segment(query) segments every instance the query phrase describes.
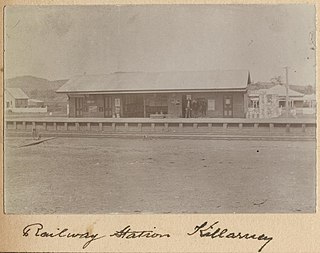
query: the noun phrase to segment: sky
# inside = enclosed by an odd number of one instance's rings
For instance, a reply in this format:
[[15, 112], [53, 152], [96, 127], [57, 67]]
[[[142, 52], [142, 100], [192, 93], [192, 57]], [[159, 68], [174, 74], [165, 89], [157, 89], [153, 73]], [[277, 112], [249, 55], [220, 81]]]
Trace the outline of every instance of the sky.
[[76, 75], [91, 74], [103, 74], [119, 71], [144, 71], [148, 72], [171, 71], [201, 71], [208, 70], [245, 69], [249, 70], [253, 81], [270, 81], [272, 77], [281, 76], [285, 82], [285, 66], [289, 66], [289, 84], [304, 85], [315, 85], [315, 9], [313, 5], [300, 4], [292, 5], [156, 5], [134, 6], [10, 6], [5, 8], [5, 68], [5, 78], [30, 75], [51, 80], [68, 79]]

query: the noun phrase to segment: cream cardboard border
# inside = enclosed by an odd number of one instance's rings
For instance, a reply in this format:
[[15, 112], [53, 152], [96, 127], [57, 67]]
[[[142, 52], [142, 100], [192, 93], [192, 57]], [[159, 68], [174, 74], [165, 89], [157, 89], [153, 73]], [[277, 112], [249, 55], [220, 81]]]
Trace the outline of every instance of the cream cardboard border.
[[[256, 241], [230, 240], [226, 239], [214, 240], [202, 238], [189, 237], [185, 234], [192, 231], [194, 227], [204, 221], [213, 222], [219, 220], [221, 226], [240, 231], [260, 234], [264, 233], [274, 238], [261, 252], [320, 252], [320, 213], [312, 214], [254, 214], [250, 215], [242, 214], [226, 214], [222, 215], [216, 214], [208, 215], [194, 214], [174, 215], [170, 214], [164, 215], [31, 215], [3, 215], [3, 206], [1, 206], [0, 219], [0, 252], [7, 252], [142, 252], [257, 252], [263, 243]], [[1, 4], [1, 14], [3, 18], [3, 6], [8, 5], [68, 5], [79, 4], [83, 5], [112, 4], [206, 4], [222, 3], [233, 4], [253, 3], [260, 4], [272, 4], [289, 3], [296, 4], [303, 3], [316, 4], [317, 10], [317, 34], [319, 34], [319, 9], [320, 5], [317, 1], [289, 0], [276, 1], [276, 0], [263, 1], [243, 0], [195, 1], [186, 0], [182, 1], [156, 0], [133, 1], [81, 0], [35, 0], [31, 1], [23, 0], [4, 0]], [[68, 227], [74, 231], [90, 231], [94, 233], [107, 234], [106, 238], [94, 242], [86, 249], [82, 250], [83, 241], [77, 240], [51, 239], [37, 239], [33, 237], [22, 237], [22, 230], [27, 224], [40, 222], [53, 229], [57, 227]], [[129, 224], [135, 229], [149, 229], [156, 226], [158, 232], [168, 232], [173, 236], [169, 239], [150, 240], [146, 239], [132, 240], [122, 240], [107, 236]], [[0, 57], [2, 63], [0, 77], [3, 85], [3, 53]], [[1, 48], [3, 48], [3, 25], [1, 25]], [[1, 193], [3, 197], [3, 180], [0, 180]], [[317, 188], [317, 203], [319, 203], [319, 188]], [[3, 150], [3, 134], [0, 145]], [[320, 102], [319, 89], [316, 97]], [[317, 57], [317, 66], [319, 66], [319, 58]], [[317, 150], [317, 161], [320, 154]], [[3, 168], [0, 174], [3, 179]], [[319, 83], [319, 75], [317, 75], [317, 83]], [[317, 55], [319, 54], [319, 47], [317, 47]], [[3, 159], [3, 152], [1, 152], [1, 159]], [[319, 175], [317, 175], [318, 182], [319, 184]], [[317, 39], [317, 46], [320, 44]]]

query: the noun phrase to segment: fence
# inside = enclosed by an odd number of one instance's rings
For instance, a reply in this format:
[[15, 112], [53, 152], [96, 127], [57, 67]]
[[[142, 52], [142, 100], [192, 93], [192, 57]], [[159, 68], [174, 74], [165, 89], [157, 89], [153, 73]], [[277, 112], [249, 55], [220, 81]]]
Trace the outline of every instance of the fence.
[[47, 107], [28, 107], [26, 108], [8, 108], [7, 111], [8, 113], [12, 112], [13, 113], [24, 113], [22, 114], [31, 113], [47, 113]]
[[226, 133], [237, 134], [241, 133], [245, 134], [259, 134], [263, 133], [274, 134], [315, 135], [316, 131], [316, 124], [315, 120], [309, 119], [270, 119], [266, 120], [252, 119], [166, 119], [156, 119], [144, 118], [134, 119], [122, 118], [116, 119], [80, 118], [42, 118], [36, 119], [12, 118], [5, 120], [5, 129], [11, 131], [31, 131], [35, 129], [39, 132], [98, 132], [102, 133], [115, 132], [169, 132], [173, 133], [186, 132], [191, 132], [195, 133], [199, 132], [212, 133]]

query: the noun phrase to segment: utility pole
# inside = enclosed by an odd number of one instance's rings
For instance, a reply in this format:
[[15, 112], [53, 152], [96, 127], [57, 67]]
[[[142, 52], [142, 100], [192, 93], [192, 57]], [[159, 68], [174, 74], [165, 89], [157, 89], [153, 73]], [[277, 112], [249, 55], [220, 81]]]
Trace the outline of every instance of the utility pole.
[[286, 89], [286, 116], [288, 119], [289, 115], [289, 88], [288, 73], [288, 66], [285, 67], [286, 73], [286, 81], [285, 85]]
[[116, 58], [117, 64], [117, 68], [116, 72], [120, 72], [121, 71], [120, 62], [120, 36], [121, 30], [120, 32], [121, 26], [120, 28], [121, 16], [121, 8], [120, 4], [117, 8], [118, 12], [117, 23], [117, 27], [116, 44], [117, 42], [116, 49], [116, 54], [117, 60]]

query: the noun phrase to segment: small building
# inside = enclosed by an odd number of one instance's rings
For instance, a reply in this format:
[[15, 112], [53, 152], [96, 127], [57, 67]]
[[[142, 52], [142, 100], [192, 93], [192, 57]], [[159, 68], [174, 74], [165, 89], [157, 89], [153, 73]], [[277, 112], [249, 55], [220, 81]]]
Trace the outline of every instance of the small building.
[[246, 114], [246, 92], [247, 86], [250, 81], [250, 75], [248, 71], [239, 70], [233, 71], [230, 70], [226, 71], [213, 71], [152, 72], [117, 72], [104, 75], [86, 75], [73, 78], [57, 90], [57, 92], [67, 94], [68, 98], [68, 112], [69, 117], [146, 117], [156, 118], [167, 117], [173, 118], [200, 117], [214, 118], [223, 117], [234, 117], [243, 118]]
[[28, 101], [29, 97], [25, 94], [23, 90], [19, 88], [6, 88], [5, 91], [5, 105], [7, 109], [12, 108], [27, 108], [28, 106]]
[[316, 115], [316, 94], [308, 94], [303, 96], [303, 107], [297, 109], [297, 113], [300, 114], [298, 113], [305, 115]]
[[303, 96], [303, 100], [304, 102], [303, 107], [308, 108], [316, 108], [316, 94], [307, 94], [309, 95], [305, 95]]

